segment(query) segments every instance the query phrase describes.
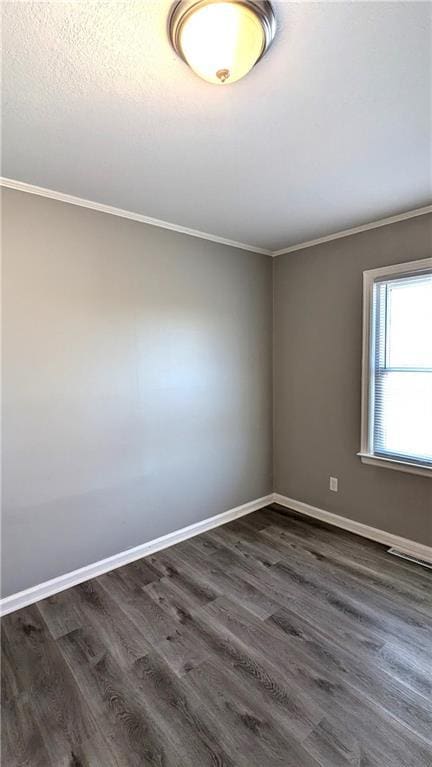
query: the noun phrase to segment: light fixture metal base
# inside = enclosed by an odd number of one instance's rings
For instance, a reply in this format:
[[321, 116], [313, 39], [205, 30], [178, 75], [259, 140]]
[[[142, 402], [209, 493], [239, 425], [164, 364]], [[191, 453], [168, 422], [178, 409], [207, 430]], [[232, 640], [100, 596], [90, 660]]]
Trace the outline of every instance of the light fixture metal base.
[[[187, 61], [183, 53], [180, 40], [182, 26], [187, 18], [201, 7], [209, 5], [213, 3], [221, 2], [221, 0], [180, 0], [173, 5], [169, 18], [168, 25], [168, 32], [171, 43], [177, 54], [187, 63]], [[222, 0], [225, 2], [246, 6], [253, 11], [261, 23], [264, 35], [264, 46], [255, 64], [262, 58], [269, 48], [275, 36], [276, 30], [276, 19], [271, 2], [267, 0]]]

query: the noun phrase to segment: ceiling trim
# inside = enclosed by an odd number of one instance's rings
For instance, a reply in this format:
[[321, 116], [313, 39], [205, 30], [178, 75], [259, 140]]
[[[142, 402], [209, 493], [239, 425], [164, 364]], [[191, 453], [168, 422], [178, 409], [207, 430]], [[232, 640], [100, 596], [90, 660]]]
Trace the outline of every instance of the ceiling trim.
[[248, 244], [227, 239], [210, 233], [204, 232], [108, 205], [48, 189], [5, 177], [0, 177], [0, 186], [60, 201], [143, 223], [236, 248], [274, 257], [286, 254], [332, 241], [419, 216], [432, 213], [432, 205], [412, 210], [355, 227], [273, 251]]
[[272, 251], [248, 244], [231, 240], [220, 236], [175, 224], [170, 222], [146, 216], [141, 214], [67, 194], [48, 189], [5, 177], [0, 177], [0, 186], [60, 201], [90, 209], [169, 230], [236, 248], [265, 255], [272, 256]]
[[341, 231], [312, 240], [304, 242], [274, 251], [270, 254], [274, 257], [291, 253], [295, 251], [325, 243], [338, 239], [343, 238], [373, 229], [388, 225], [419, 216], [432, 213], [432, 204], [421, 208], [415, 209], [393, 216], [374, 221], [369, 223]]

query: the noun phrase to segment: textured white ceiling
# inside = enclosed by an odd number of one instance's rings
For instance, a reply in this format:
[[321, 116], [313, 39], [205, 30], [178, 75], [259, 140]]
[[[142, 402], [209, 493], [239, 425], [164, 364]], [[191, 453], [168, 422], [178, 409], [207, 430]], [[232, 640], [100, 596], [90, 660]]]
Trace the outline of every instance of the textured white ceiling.
[[280, 31], [270, 52], [245, 80], [222, 89], [199, 80], [173, 52], [167, 40], [166, 23], [170, 2], [3, 2], [3, 176], [122, 208], [273, 250], [428, 204], [431, 199], [431, 4], [420, 2], [275, 2]]

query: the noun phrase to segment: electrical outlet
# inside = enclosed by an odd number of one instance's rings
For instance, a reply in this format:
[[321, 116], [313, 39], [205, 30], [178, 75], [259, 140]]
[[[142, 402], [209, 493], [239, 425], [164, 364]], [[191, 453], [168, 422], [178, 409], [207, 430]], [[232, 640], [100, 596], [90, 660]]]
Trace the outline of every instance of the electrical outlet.
[[338, 492], [338, 478], [334, 477], [330, 477], [329, 488], [331, 491]]

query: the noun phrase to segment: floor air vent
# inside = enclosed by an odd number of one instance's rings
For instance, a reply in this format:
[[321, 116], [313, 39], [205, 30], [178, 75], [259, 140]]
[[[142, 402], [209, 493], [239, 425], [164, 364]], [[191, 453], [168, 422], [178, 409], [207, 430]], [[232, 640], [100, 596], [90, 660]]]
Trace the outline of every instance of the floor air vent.
[[419, 559], [409, 554], [392, 547], [388, 549], [388, 553], [393, 555], [404, 559], [427, 568], [432, 569], [432, 562], [427, 561], [425, 560]]

